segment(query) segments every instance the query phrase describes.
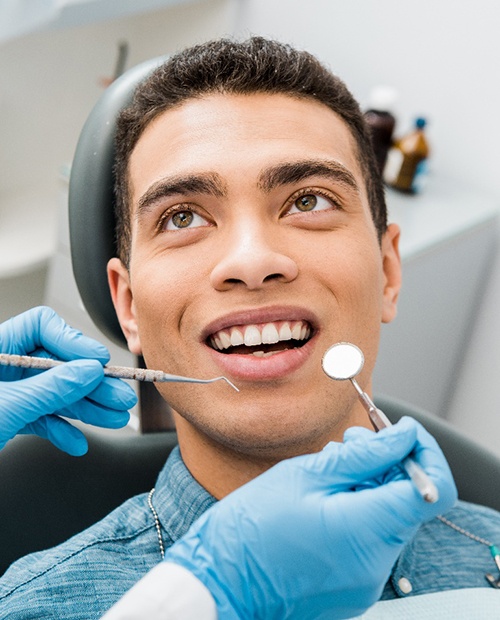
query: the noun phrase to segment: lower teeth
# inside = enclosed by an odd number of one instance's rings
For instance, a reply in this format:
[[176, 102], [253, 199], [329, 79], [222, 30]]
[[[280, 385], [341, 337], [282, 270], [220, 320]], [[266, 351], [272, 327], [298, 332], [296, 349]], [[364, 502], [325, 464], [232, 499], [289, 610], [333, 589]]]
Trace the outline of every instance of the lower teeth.
[[252, 355], [258, 357], [269, 357], [278, 353], [288, 350], [289, 349], [280, 349], [282, 350], [265, 352], [260, 350], [256, 351], [253, 352]]

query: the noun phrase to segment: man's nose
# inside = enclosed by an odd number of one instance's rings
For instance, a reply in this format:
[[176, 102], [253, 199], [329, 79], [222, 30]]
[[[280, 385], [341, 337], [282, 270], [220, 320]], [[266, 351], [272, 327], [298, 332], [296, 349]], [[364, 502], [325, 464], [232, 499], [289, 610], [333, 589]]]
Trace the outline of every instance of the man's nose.
[[298, 266], [294, 259], [290, 257], [286, 251], [279, 247], [276, 237], [277, 231], [263, 231], [261, 226], [240, 226], [236, 232], [233, 228], [230, 239], [221, 249], [221, 259], [215, 266], [211, 273], [211, 284], [217, 290], [228, 290], [236, 285], [241, 284], [252, 290], [259, 290], [269, 282], [274, 281], [289, 282], [294, 280], [298, 274]]

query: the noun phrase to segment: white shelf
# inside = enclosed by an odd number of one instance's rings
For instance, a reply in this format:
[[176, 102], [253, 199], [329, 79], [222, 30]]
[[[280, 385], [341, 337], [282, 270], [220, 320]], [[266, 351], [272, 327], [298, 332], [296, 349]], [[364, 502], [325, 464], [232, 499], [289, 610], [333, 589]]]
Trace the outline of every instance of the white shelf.
[[75, 27], [118, 18], [144, 13], [178, 5], [191, 3], [196, 0], [142, 0], [138, 2], [134, 0], [39, 0], [35, 2], [29, 2], [0, 6], [0, 42], [39, 31]]
[[401, 228], [400, 252], [403, 261], [408, 260], [423, 252], [430, 250], [438, 244], [467, 232], [489, 220], [500, 212], [499, 199], [461, 185], [455, 180], [432, 177], [421, 195], [409, 195], [388, 189], [386, 195], [389, 214], [389, 221], [397, 223]]

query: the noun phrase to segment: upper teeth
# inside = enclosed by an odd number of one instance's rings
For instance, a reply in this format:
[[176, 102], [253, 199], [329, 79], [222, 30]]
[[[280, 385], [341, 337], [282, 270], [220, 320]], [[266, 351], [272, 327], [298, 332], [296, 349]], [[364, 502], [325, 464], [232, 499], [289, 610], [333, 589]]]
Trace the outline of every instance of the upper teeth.
[[254, 324], [243, 326], [236, 326], [218, 331], [209, 338], [213, 347], [219, 350], [227, 349], [232, 346], [246, 345], [247, 346], [255, 346], [263, 344], [273, 344], [281, 341], [296, 340], [304, 340], [310, 336], [310, 327], [305, 321], [282, 321], [273, 323], [259, 324]]

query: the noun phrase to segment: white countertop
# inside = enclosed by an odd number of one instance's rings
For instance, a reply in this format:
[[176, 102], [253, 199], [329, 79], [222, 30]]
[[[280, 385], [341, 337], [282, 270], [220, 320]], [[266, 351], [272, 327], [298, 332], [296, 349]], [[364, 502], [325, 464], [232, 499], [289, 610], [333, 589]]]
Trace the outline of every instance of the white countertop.
[[390, 222], [396, 222], [401, 228], [400, 251], [403, 261], [427, 250], [436, 244], [452, 238], [488, 221], [492, 221], [500, 212], [500, 197], [496, 197], [467, 188], [449, 179], [431, 178], [424, 192], [418, 195], [408, 195], [387, 188], [386, 195]]

